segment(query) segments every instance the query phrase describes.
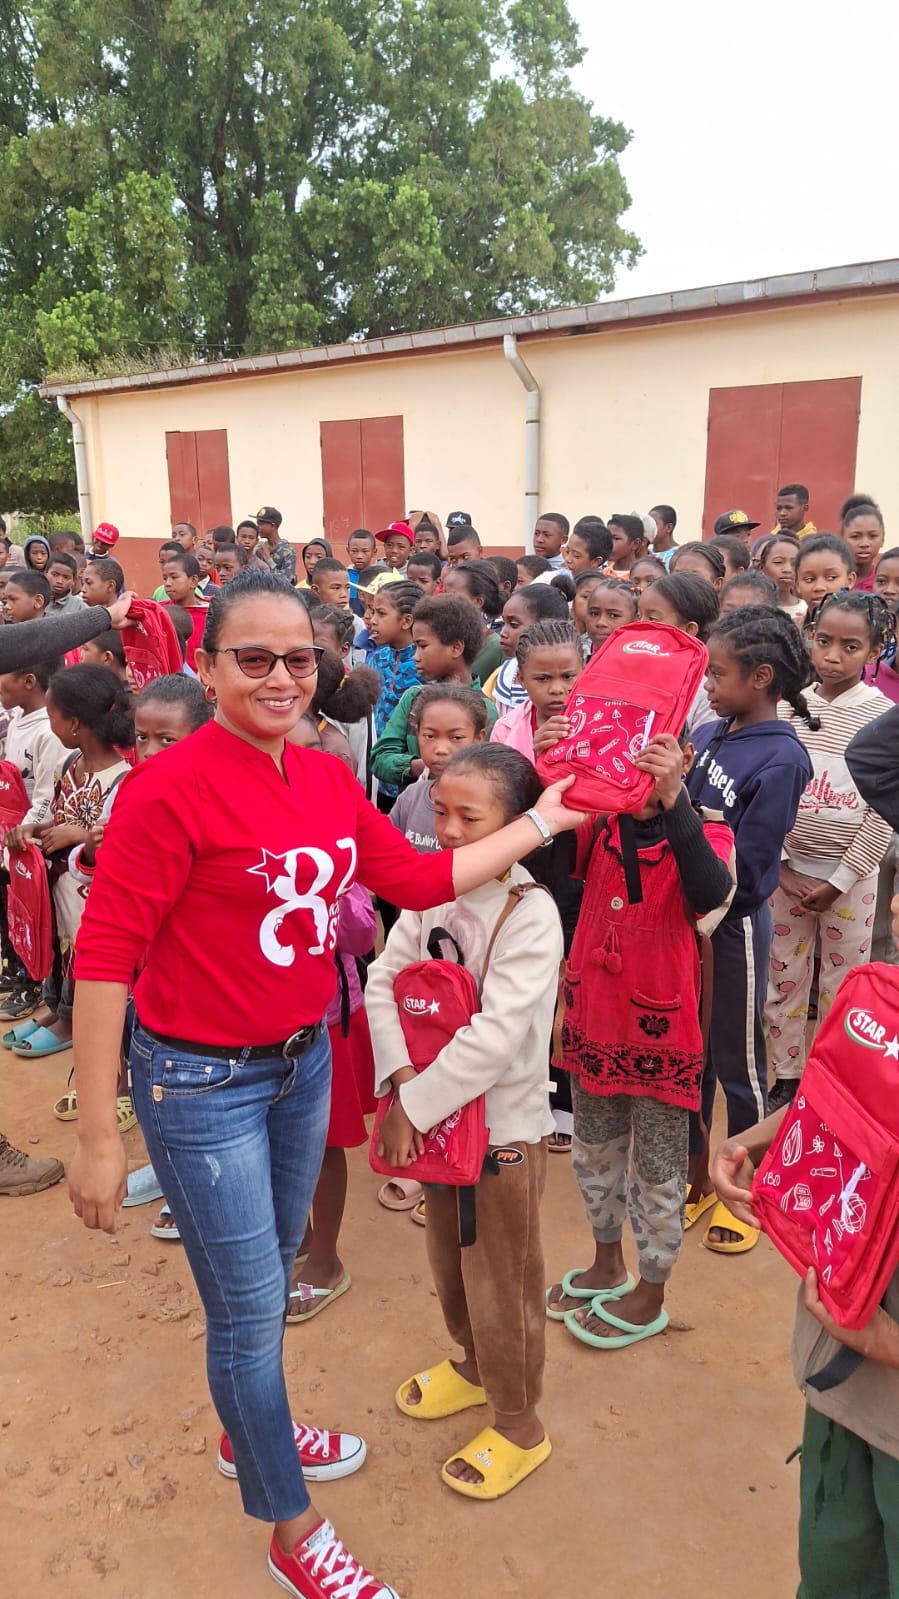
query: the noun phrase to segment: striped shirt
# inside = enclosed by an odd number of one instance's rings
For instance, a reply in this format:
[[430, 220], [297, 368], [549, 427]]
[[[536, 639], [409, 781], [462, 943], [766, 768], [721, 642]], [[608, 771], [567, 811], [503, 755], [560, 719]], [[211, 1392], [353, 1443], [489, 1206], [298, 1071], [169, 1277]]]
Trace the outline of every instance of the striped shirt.
[[845, 751], [852, 736], [891, 707], [889, 700], [877, 689], [861, 682], [832, 701], [825, 701], [814, 688], [805, 691], [810, 710], [822, 721], [817, 732], [808, 728], [784, 701], [778, 705], [780, 719], [789, 720], [812, 760], [813, 776], [800, 801], [796, 823], [784, 842], [784, 858], [800, 873], [828, 881], [842, 893], [877, 871], [891, 837], [891, 828], [865, 802], [846, 764]]

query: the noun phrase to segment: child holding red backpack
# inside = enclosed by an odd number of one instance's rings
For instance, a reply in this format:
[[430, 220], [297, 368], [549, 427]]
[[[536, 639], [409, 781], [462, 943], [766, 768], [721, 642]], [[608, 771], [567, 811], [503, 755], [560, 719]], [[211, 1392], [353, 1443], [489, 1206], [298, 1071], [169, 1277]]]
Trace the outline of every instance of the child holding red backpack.
[[[476, 1189], [476, 1240], [461, 1247], [457, 1190], [443, 1185], [429, 1190], [426, 1238], [435, 1285], [448, 1330], [464, 1351], [463, 1360], [446, 1361], [403, 1382], [396, 1397], [403, 1414], [430, 1421], [491, 1403], [495, 1422], [447, 1460], [441, 1475], [448, 1487], [472, 1499], [494, 1500], [510, 1491], [546, 1460], [552, 1449], [538, 1416], [545, 1351], [544, 1280], [538, 1209], [546, 1170], [546, 1139], [553, 1129], [548, 1096], [547, 1069], [563, 936], [551, 897], [535, 885], [523, 866], [511, 871], [452, 903], [424, 913], [402, 912], [370, 974], [366, 995], [380, 1095], [396, 1088], [398, 1097], [382, 1122], [379, 1153], [400, 1171], [409, 1167], [422, 1144], [422, 1134], [484, 1093], [492, 1162]], [[453, 848], [488, 836], [525, 811], [530, 818], [543, 787], [531, 764], [515, 751], [485, 743], [454, 755], [433, 789], [437, 833], [441, 848]], [[427, 957], [432, 930], [443, 928], [458, 942], [472, 976], [480, 977], [495, 928], [506, 913], [490, 953], [479, 1010], [423, 1071], [413, 1071], [394, 995], [394, 980], [404, 968]], [[510, 890], [528, 890], [509, 908]]]

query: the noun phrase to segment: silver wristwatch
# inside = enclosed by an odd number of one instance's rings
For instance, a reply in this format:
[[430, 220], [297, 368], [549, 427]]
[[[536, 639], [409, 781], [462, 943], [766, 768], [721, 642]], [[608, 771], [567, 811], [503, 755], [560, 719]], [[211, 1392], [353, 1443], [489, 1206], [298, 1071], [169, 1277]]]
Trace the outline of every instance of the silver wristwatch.
[[540, 848], [547, 848], [553, 841], [553, 835], [545, 820], [535, 808], [530, 808], [523, 814], [532, 821], [541, 836]]

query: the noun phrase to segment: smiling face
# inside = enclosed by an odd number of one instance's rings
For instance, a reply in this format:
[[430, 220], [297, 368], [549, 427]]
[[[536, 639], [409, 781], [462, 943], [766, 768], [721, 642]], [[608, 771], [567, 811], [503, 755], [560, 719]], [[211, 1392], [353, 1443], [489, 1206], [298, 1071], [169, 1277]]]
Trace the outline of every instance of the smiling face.
[[618, 628], [634, 620], [636, 616], [636, 600], [623, 590], [616, 590], [600, 584], [591, 594], [587, 609], [586, 630], [594, 651]]
[[522, 630], [535, 622], [537, 618], [533, 609], [517, 595], [513, 594], [504, 606], [502, 614], [503, 624], [499, 636], [501, 648], [504, 656], [510, 658], [515, 655], [519, 636]]
[[859, 681], [866, 666], [877, 658], [877, 651], [873, 649], [870, 631], [863, 615], [855, 610], [842, 609], [839, 605], [831, 604], [823, 607], [813, 632], [811, 654], [812, 662], [820, 681], [820, 691], [826, 700], [830, 700], [852, 688]]
[[442, 773], [453, 755], [460, 749], [484, 741], [486, 733], [483, 729], [476, 731], [473, 723], [464, 706], [448, 701], [437, 701], [423, 710], [419, 719], [417, 733], [420, 755], [429, 774], [435, 778]]
[[253, 646], [282, 655], [314, 645], [311, 621], [303, 604], [288, 596], [267, 594], [248, 596], [225, 613], [214, 655], [198, 649], [195, 663], [202, 683], [213, 690], [217, 704], [216, 720], [246, 742], [269, 753], [278, 754], [286, 736], [310, 705], [316, 684], [316, 673], [297, 680], [290, 675], [283, 660], [276, 662], [269, 674], [262, 679], [245, 676], [230, 650]]
[[870, 515], [858, 515], [845, 523], [842, 532], [843, 539], [849, 546], [855, 560], [857, 578], [862, 579], [867, 576], [875, 562], [883, 546], [884, 540], [884, 530], [878, 518]]
[[453, 849], [489, 836], [503, 827], [509, 819], [493, 785], [484, 775], [464, 771], [445, 773], [434, 786], [433, 797], [436, 836], [441, 849]]
[[401, 534], [392, 533], [385, 538], [383, 547], [386, 561], [392, 568], [397, 569], [403, 566], [411, 553], [412, 546], [408, 538]]
[[541, 725], [553, 715], [563, 715], [571, 691], [581, 673], [583, 665], [580, 649], [577, 645], [542, 645], [531, 648], [519, 670], [519, 680], [534, 707], [537, 725]]
[[827, 550], [820, 550], [805, 555], [802, 551], [796, 565], [795, 588], [799, 598], [805, 600], [810, 610], [816, 606], [829, 594], [850, 587], [853, 575], [849, 565], [838, 553]]

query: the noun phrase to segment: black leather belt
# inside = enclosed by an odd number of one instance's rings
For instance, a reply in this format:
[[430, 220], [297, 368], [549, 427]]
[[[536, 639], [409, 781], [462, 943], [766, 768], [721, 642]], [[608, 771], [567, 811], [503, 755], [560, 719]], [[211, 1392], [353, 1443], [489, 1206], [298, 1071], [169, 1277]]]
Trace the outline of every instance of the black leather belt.
[[229, 1046], [215, 1045], [161, 1035], [139, 1022], [144, 1032], [156, 1042], [172, 1050], [200, 1057], [234, 1060], [242, 1056], [249, 1060], [279, 1057], [289, 1060], [302, 1056], [321, 1035], [323, 1025], [321, 1021], [297, 1031], [285, 1040], [275, 1043], [258, 1046], [235, 1045]]

